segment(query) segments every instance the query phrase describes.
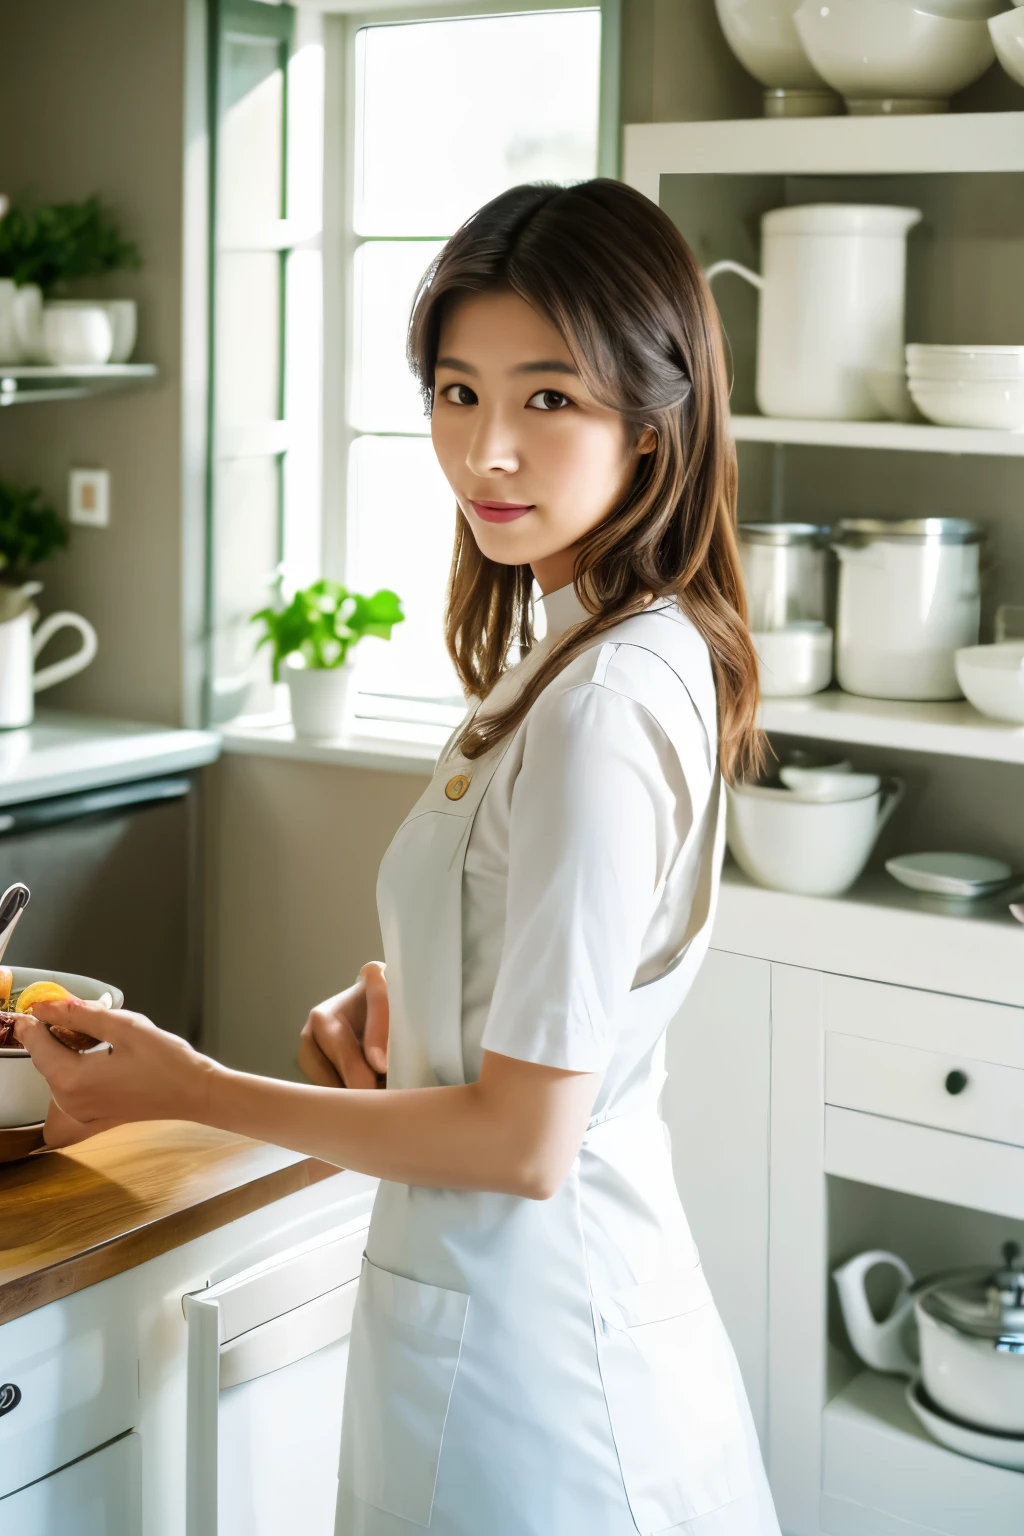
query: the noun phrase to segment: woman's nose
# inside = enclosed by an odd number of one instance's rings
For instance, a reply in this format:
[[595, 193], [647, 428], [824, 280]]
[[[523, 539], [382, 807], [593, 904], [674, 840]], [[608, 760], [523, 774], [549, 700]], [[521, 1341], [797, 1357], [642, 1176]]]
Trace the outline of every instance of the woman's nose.
[[519, 468], [519, 454], [511, 424], [500, 412], [485, 413], [481, 411], [476, 414], [473, 433], [467, 451], [466, 460], [467, 466], [473, 474], [482, 477], [498, 472], [513, 473]]

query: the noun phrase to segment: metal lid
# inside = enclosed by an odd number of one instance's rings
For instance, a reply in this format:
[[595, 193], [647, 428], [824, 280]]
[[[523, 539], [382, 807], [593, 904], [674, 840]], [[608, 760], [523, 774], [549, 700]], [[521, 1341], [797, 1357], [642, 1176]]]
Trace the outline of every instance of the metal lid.
[[980, 543], [984, 537], [984, 530], [977, 524], [966, 519], [950, 518], [925, 518], [900, 520], [868, 519], [844, 519], [839, 522], [835, 540], [843, 545], [862, 546], [877, 542], [899, 542], [919, 544], [963, 545]]
[[965, 1270], [927, 1282], [918, 1294], [921, 1308], [937, 1321], [972, 1337], [992, 1340], [1000, 1351], [1024, 1356], [1024, 1268], [1021, 1264], [1021, 1252], [1017, 1244], [1009, 1242], [1003, 1246], [1004, 1266], [996, 1271], [989, 1269]]
[[826, 526], [793, 522], [743, 522], [738, 525], [738, 532], [741, 542], [774, 546], [807, 545], [826, 547], [831, 537], [831, 529]]

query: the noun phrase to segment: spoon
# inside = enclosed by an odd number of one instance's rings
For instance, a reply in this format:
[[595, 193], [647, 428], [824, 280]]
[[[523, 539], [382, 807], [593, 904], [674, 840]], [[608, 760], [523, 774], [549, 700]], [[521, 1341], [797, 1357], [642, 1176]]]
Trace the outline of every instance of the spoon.
[[18, 921], [30, 899], [30, 890], [24, 883], [16, 882], [9, 887], [0, 898], [0, 960], [2, 960]]

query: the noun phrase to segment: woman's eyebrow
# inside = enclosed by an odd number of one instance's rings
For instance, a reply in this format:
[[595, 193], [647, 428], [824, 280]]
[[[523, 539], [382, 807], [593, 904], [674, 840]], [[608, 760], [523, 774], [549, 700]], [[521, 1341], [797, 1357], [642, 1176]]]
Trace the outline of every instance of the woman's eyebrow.
[[[509, 371], [514, 374], [527, 374], [552, 372], [574, 376], [578, 376], [578, 372], [571, 364], [559, 359], [543, 359], [519, 364]], [[479, 370], [465, 361], [452, 356], [437, 357], [435, 368], [447, 368], [454, 371], [459, 371], [475, 377], [479, 375]]]

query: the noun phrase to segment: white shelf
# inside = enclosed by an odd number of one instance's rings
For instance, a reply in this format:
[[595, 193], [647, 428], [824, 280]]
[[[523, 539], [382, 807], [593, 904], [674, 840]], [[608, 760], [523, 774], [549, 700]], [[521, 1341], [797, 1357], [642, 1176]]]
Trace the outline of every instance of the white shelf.
[[660, 176], [676, 174], [853, 175], [890, 175], [930, 173], [1024, 172], [1024, 113], [983, 113], [894, 117], [829, 117], [786, 120], [745, 119], [704, 122], [632, 124], [624, 126], [623, 174], [626, 181], [658, 202]]
[[887, 421], [842, 421], [775, 418], [756, 415], [737, 415], [732, 417], [733, 436], [737, 441], [775, 443], [1001, 457], [1024, 457], [1024, 431], [979, 430]]
[[990, 898], [974, 903], [950, 902], [906, 890], [882, 870], [869, 869], [848, 893], [837, 897], [813, 897], [766, 889], [751, 883], [731, 860], [725, 864], [711, 947], [792, 967], [1024, 1007], [1024, 928], [1010, 916], [1005, 898]]
[[904, 1400], [905, 1381], [864, 1371], [827, 1404], [823, 1416], [823, 1477], [822, 1528], [834, 1536], [861, 1536], [865, 1532], [926, 1531], [951, 1536], [1018, 1536], [1024, 1526], [1024, 1475], [958, 1455], [934, 1442], [917, 1422]]
[[869, 699], [832, 689], [806, 698], [764, 700], [761, 707], [761, 724], [766, 731], [815, 739], [1024, 765], [1024, 726], [1008, 725], [979, 714], [967, 701], [930, 703]]
[[126, 364], [85, 366], [23, 365], [0, 365], [0, 407], [30, 402], [83, 398], [108, 391], [124, 389], [156, 379], [158, 371], [154, 364]]

